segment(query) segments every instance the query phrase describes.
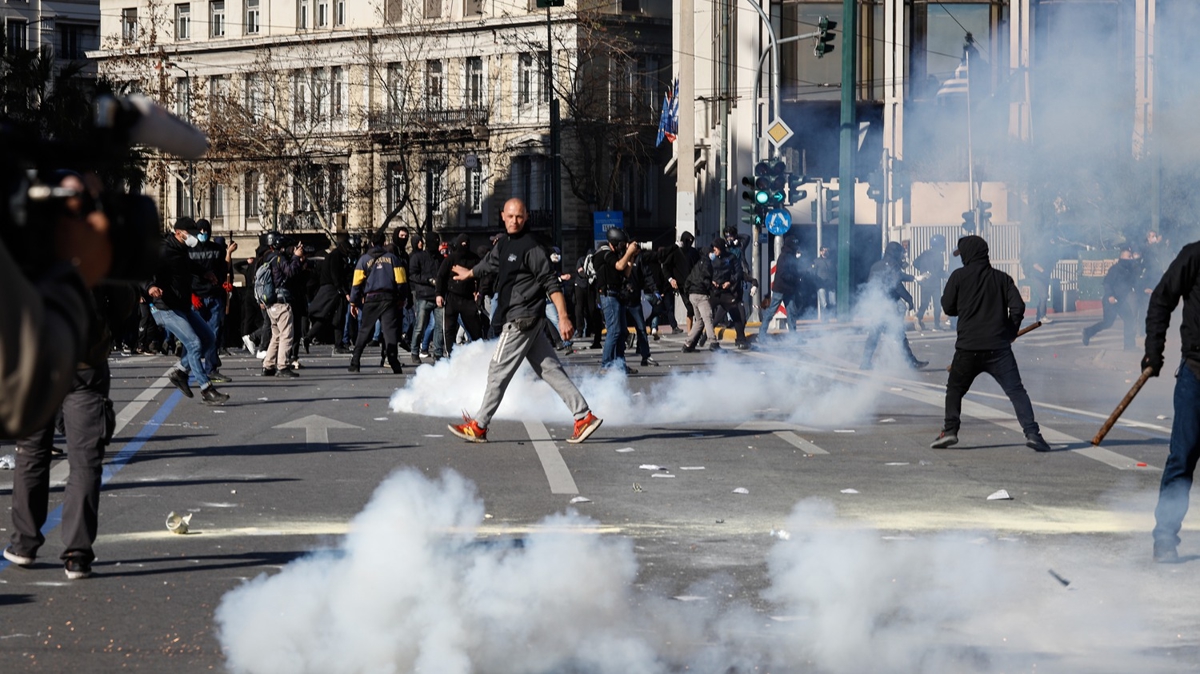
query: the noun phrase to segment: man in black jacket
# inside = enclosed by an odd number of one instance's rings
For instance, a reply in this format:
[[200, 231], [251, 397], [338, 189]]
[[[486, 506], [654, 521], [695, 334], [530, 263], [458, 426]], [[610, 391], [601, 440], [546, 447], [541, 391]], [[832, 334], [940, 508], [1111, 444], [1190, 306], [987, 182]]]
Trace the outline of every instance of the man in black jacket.
[[686, 332], [691, 333], [695, 312], [688, 293], [684, 290], [685, 283], [692, 269], [701, 259], [701, 254], [694, 246], [695, 237], [692, 232], [684, 231], [679, 237], [679, 243], [668, 248], [664, 254], [663, 269], [670, 287], [679, 294], [686, 311]]
[[232, 253], [237, 249], [236, 243], [221, 245], [212, 240], [212, 225], [207, 219], [200, 219], [196, 223], [199, 230], [197, 237], [199, 243], [189, 250], [189, 256], [201, 273], [194, 275], [192, 293], [201, 301], [197, 311], [215, 333], [218, 352], [213, 364], [213, 373], [216, 374], [221, 365], [220, 352], [224, 346], [224, 326], [226, 314], [227, 291], [224, 285], [229, 276]]
[[695, 311], [694, 320], [691, 325], [683, 351], [694, 353], [702, 335], [707, 337], [710, 350], [720, 350], [720, 342], [716, 339], [710, 298], [714, 290], [713, 277], [713, 263], [726, 249], [725, 239], [718, 238], [713, 241], [707, 256], [700, 259], [692, 267], [683, 285], [683, 289]]
[[1152, 376], [1158, 376], [1163, 368], [1166, 336], [1172, 314], [1182, 298], [1183, 310], [1180, 331], [1182, 342], [1182, 362], [1177, 369], [1174, 396], [1174, 412], [1168, 458], [1163, 468], [1155, 519], [1153, 557], [1158, 562], [1178, 562], [1177, 544], [1181, 541], [1178, 535], [1189, 506], [1189, 493], [1200, 452], [1200, 242], [1186, 245], [1168, 268], [1151, 295], [1146, 320], [1145, 355], [1141, 363], [1143, 370], [1149, 367]]
[[487, 387], [481, 407], [473, 419], [464, 414], [463, 423], [448, 426], [456, 436], [474, 442], [487, 442], [487, 426], [499, 406], [505, 391], [520, 365], [527, 361], [533, 369], [562, 399], [574, 416], [573, 434], [566, 441], [573, 444], [584, 442], [603, 422], [591, 412], [586, 400], [567, 376], [544, 330], [546, 321], [545, 299], [548, 295], [558, 311], [560, 336], [569, 340], [573, 328], [558, 278], [552, 270], [545, 250], [526, 229], [527, 211], [523, 201], [513, 198], [505, 203], [502, 213], [506, 234], [474, 268], [454, 266], [454, 280], [465, 281], [483, 274], [495, 274], [499, 300], [493, 322], [502, 326], [496, 350], [489, 364]]
[[749, 348], [749, 343], [745, 333], [745, 318], [744, 307], [741, 299], [743, 291], [744, 269], [740, 254], [734, 254], [735, 246], [730, 245], [730, 241], [737, 241], [736, 228], [729, 226], [726, 231], [725, 248], [717, 248], [714, 244], [714, 249], [718, 254], [714, 257], [710, 255], [712, 267], [712, 278], [713, 284], [710, 300], [714, 315], [714, 322], [722, 311], [727, 315], [735, 333], [736, 349], [745, 350]]
[[771, 282], [771, 304], [763, 313], [759, 333], [760, 343], [767, 336], [770, 323], [780, 308], [785, 307], [785, 322], [792, 333], [796, 333], [796, 321], [798, 310], [796, 299], [800, 293], [803, 280], [800, 264], [798, 244], [794, 237], [784, 237], [781, 244], [779, 256], [775, 264], [774, 275]]
[[461, 320], [470, 341], [481, 339], [483, 335], [482, 319], [477, 301], [478, 289], [478, 281], [473, 278], [461, 281], [454, 279], [452, 271], [454, 265], [472, 269], [481, 259], [470, 247], [470, 237], [464, 233], [458, 235], [454, 240], [447, 257], [442, 261], [437, 278], [437, 305], [443, 309], [444, 343], [447, 356], [457, 340], [458, 327]]
[[310, 343], [331, 328], [333, 337], [333, 355], [350, 353], [343, 343], [343, 330], [350, 294], [350, 281], [353, 274], [355, 259], [350, 243], [350, 236], [344, 232], [336, 235], [336, 243], [332, 250], [325, 256], [318, 273], [320, 285], [316, 295], [308, 305], [310, 326], [304, 337], [306, 353]]
[[215, 369], [216, 339], [212, 330], [194, 309], [191, 301], [193, 273], [204, 273], [196, 267], [188, 255], [188, 250], [198, 244], [199, 229], [191, 218], [181, 217], [176, 221], [173, 234], [165, 239], [159, 266], [147, 288], [147, 294], [152, 302], [152, 315], [156, 323], [173, 334], [184, 345], [184, 352], [180, 362], [172, 369], [167, 378], [188, 397], [194, 397], [188, 382], [189, 375], [195, 377], [200, 387], [203, 401], [210, 404], [220, 404], [228, 400], [229, 396], [216, 390], [209, 375]]
[[[441, 335], [442, 312], [436, 304], [436, 284], [439, 266], [427, 248], [432, 244], [436, 249], [436, 239], [431, 234], [428, 241], [419, 237], [415, 238], [416, 248], [408, 260], [407, 276], [414, 302], [414, 327], [410, 347], [412, 363], [417, 364], [421, 363], [421, 346], [426, 328], [432, 319], [433, 325], [433, 334], [430, 348], [434, 361], [444, 356]], [[364, 325], [363, 329], [374, 330], [371, 326]]]
[[919, 255], [913, 262], [913, 267], [923, 274], [917, 280], [922, 304], [915, 312], [919, 329], [925, 331], [925, 326], [922, 319], [927, 305], [932, 305], [933, 317], [933, 330], [938, 331], [942, 328], [941, 319], [941, 297], [942, 285], [947, 275], [945, 255], [946, 251], [946, 240], [944, 236], [937, 234], [930, 238], [930, 247]]
[[880, 338], [885, 332], [891, 335], [899, 344], [906, 360], [910, 367], [919, 369], [929, 364], [925, 361], [918, 360], [912, 352], [904, 330], [903, 316], [898, 307], [901, 301], [911, 310], [914, 306], [913, 298], [903, 284], [914, 280], [913, 276], [903, 271], [905, 254], [903, 245], [894, 241], [887, 244], [882, 258], [871, 267], [867, 284], [883, 295], [884, 300], [891, 305], [882, 310], [882, 314], [874, 317], [875, 322], [868, 334], [860, 370], [870, 370], [873, 366], [872, 360]]
[[1095, 335], [1114, 324], [1117, 317], [1122, 319], [1124, 331], [1124, 350], [1129, 351], [1136, 349], [1136, 326], [1134, 317], [1133, 294], [1141, 284], [1142, 267], [1139, 254], [1126, 246], [1121, 250], [1119, 259], [1107, 272], [1103, 281], [1102, 320], [1084, 329], [1082, 335], [1083, 346], [1087, 346]]
[[1011, 346], [1024, 317], [1025, 305], [1011, 276], [990, 266], [988, 245], [982, 237], [971, 235], [959, 240], [955, 254], [961, 257], [964, 266], [951, 274], [942, 296], [942, 305], [946, 315], [958, 317], [956, 350], [948, 378], [943, 430], [930, 446], [937, 449], [946, 448], [957, 443], [962, 399], [976, 377], [985, 371], [994, 378], [1011, 401], [1025, 436], [1027, 446], [1038, 451], [1051, 451], [1050, 447], [1041, 436], [1029, 396], [1024, 388]]
[[627, 334], [627, 315], [622, 298], [623, 290], [633, 271], [633, 261], [641, 249], [631, 241], [623, 229], [612, 227], [606, 233], [607, 246], [600, 248], [592, 258], [596, 274], [596, 285], [606, 330], [601, 359], [601, 369], [621, 367], [629, 375], [637, 371], [625, 364], [625, 353]]

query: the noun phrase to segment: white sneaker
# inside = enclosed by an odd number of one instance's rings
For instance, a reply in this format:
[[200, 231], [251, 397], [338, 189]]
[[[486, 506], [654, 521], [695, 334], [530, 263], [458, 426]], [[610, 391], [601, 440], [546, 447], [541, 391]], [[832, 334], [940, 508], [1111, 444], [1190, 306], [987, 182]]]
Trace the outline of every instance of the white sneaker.
[[242, 338], [243, 343], [248, 353], [252, 355], [257, 352], [254, 344], [252, 340], [249, 335], [244, 335]]
[[267, 351], [263, 350], [257, 352], [256, 357], [257, 359], [261, 360], [265, 359], [267, 355]]
[[1051, 318], [1047, 316], [1042, 318], [1041, 321], [1045, 326], [1054, 322]]

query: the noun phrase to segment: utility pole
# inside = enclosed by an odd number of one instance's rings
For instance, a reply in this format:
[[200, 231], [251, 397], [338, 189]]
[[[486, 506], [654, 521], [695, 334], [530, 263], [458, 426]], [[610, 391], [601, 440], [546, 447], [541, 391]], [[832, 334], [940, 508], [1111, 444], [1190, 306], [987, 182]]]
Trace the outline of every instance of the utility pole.
[[[561, 175], [560, 134], [560, 112], [554, 77], [551, 10], [556, 3], [552, 0], [546, 4], [547, 20], [547, 82], [549, 103], [550, 131], [550, 165], [552, 229], [553, 239], [559, 250], [563, 250]], [[556, 6], [563, 6], [560, 1]]]
[[677, 94], [678, 126], [676, 140], [676, 238], [685, 231], [695, 234], [696, 227], [695, 220], [695, 85], [694, 62], [695, 27], [694, 0], [676, 0], [678, 8], [677, 21], [678, 34], [676, 42], [679, 88]]
[[837, 307], [839, 320], [848, 320], [850, 316], [851, 247], [855, 208], [855, 155], [857, 148], [856, 87], [858, 0], [843, 0], [843, 49], [842, 56], [839, 182], [840, 200], [838, 224], [838, 302]]

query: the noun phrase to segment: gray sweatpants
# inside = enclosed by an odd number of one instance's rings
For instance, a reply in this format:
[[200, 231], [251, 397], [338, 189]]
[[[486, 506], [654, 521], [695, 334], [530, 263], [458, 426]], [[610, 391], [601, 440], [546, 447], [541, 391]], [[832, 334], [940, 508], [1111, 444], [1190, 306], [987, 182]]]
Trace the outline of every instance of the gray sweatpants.
[[506, 322], [499, 334], [499, 341], [489, 366], [487, 386], [482, 405], [474, 418], [480, 426], [486, 428], [495, 413], [512, 378], [523, 361], [528, 360], [536, 375], [543, 379], [562, 399], [577, 420], [584, 418], [589, 410], [587, 402], [566, 374], [545, 332], [545, 317], [531, 320], [531, 324]]
[[686, 346], [695, 348], [702, 332], [706, 335], [709, 344], [717, 344], [714, 326], [713, 314], [709, 296], [702, 294], [690, 294], [689, 299], [694, 309], [694, 318], [691, 330], [687, 337]]

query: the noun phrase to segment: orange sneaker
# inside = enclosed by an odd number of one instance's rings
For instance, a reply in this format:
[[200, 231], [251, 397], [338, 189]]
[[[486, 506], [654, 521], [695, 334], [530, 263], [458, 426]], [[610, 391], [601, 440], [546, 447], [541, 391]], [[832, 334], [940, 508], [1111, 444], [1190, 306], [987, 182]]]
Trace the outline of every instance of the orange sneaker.
[[475, 420], [464, 414], [463, 419], [464, 423], [457, 425], [452, 424], [448, 425], [449, 430], [455, 435], [470, 442], [481, 443], [487, 442], [487, 429], [479, 426]]
[[591, 434], [601, 426], [602, 420], [589, 411], [586, 416], [582, 419], [575, 421], [574, 426], [574, 433], [571, 437], [567, 439], [567, 443], [577, 444], [582, 442], [588, 438]]

